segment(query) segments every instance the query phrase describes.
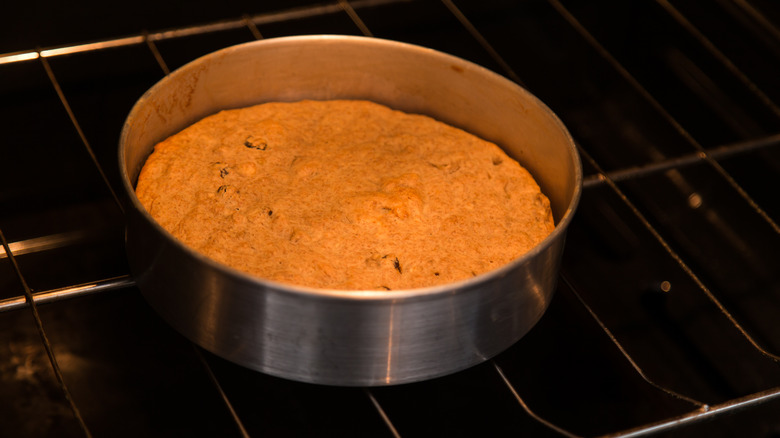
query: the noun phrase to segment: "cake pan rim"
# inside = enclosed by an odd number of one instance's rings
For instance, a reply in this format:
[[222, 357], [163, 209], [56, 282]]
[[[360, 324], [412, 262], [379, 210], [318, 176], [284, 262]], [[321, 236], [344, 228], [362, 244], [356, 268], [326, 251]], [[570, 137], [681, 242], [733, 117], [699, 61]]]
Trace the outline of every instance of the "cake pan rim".
[[[223, 48], [190, 61], [164, 77], [147, 90], [132, 107], [124, 123], [120, 137], [119, 160], [120, 176], [132, 208], [138, 213], [171, 243], [200, 261], [249, 283], [290, 293], [334, 299], [359, 300], [375, 300], [379, 301], [418, 297], [433, 297], [462, 289], [468, 289], [491, 278], [501, 276], [540, 254], [566, 233], [579, 203], [582, 191], [583, 174], [578, 152], [570, 133], [554, 111], [527, 89], [497, 73], [459, 57], [438, 50], [399, 41], [372, 37], [323, 34], [319, 35], [301, 35], [280, 37], [248, 42]], [[182, 72], [208, 60], [235, 51], [251, 49], [255, 46], [304, 43], [312, 41], [335, 43], [346, 41], [395, 46], [413, 50], [423, 51], [428, 55], [442, 58], [478, 71], [482, 74], [488, 75], [530, 98], [558, 127], [568, 140], [570, 157], [574, 162], [574, 191], [564, 213], [556, 223], [552, 232], [541, 242], [524, 254], [501, 266], [473, 277], [445, 284], [409, 289], [387, 290], [358, 290], [318, 288], [274, 281], [244, 272], [210, 258], [184, 244], [155, 220], [137, 198], [134, 184], [129, 175], [124, 152], [125, 141], [137, 111], [157, 90], [166, 86], [169, 81], [175, 81]]]

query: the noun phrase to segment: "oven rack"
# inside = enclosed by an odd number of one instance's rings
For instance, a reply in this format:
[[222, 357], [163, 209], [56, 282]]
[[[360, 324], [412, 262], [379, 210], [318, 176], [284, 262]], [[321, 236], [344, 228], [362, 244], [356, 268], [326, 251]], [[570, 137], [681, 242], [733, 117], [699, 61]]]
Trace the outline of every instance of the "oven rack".
[[[779, 225], [720, 164], [721, 159], [761, 149], [779, 147], [780, 132], [747, 140], [728, 143], [712, 148], [704, 148], [685, 130], [653, 95], [588, 30], [559, 0], [548, 0], [549, 4], [640, 94], [694, 147], [695, 152], [636, 166], [605, 170], [588, 152], [587, 148], [578, 143], [581, 155], [592, 171], [583, 179], [586, 192], [602, 186], [613, 192], [698, 287], [708, 300], [715, 304], [732, 325], [752, 347], [776, 363], [780, 363], [779, 353], [768, 350], [752, 337], [726, 305], [722, 304], [697, 273], [675, 249], [621, 188], [621, 183], [701, 164], [710, 166], [776, 233], [780, 233]], [[41, 62], [73, 124], [120, 209], [121, 202], [80, 128], [76, 117], [69, 108], [67, 97], [60, 88], [55, 72], [48, 64], [49, 58], [111, 49], [131, 45], [146, 46], [156, 59], [163, 74], [171, 72], [156, 46], [156, 42], [246, 27], [257, 39], [264, 38], [257, 26], [325, 14], [346, 14], [366, 37], [374, 35], [361, 18], [361, 10], [403, 2], [403, 0], [371, 0], [353, 1], [339, 0], [338, 2], [243, 17], [238, 19], [140, 34], [127, 37], [3, 54], [0, 54], [0, 64]], [[25, 308], [32, 310], [56, 374], [56, 356], [46, 339], [45, 330], [36, 310], [36, 306], [96, 293], [108, 293], [135, 286], [130, 274], [109, 278], [99, 278], [87, 283], [34, 292], [27, 285], [24, 275], [15, 262], [15, 257], [28, 253], [71, 244], [82, 237], [75, 235], [43, 236], [20, 242], [7, 242], [0, 229], [2, 240], [0, 259], [9, 258], [26, 295], [0, 300], [0, 313]], [[689, 412], [659, 421], [609, 433], [604, 436], [642, 436], [671, 430], [774, 400], [780, 399], [780, 387], [774, 387], [713, 405], [692, 399], [651, 380], [601, 319], [598, 313], [577, 290], [575, 283], [564, 272], [559, 279], [597, 323], [614, 346], [642, 379], [660, 391], [692, 404]], [[692, 24], [666, 0], [656, 1], [695, 38], [779, 116], [780, 112], [775, 104]], [[451, 0], [441, 0], [446, 7], [496, 63], [503, 68], [502, 74], [523, 85], [522, 74], [518, 74], [460, 9]], [[534, 413], [495, 360], [490, 360], [491, 365], [523, 410], [550, 430], [564, 436], [578, 436]], [[365, 389], [366, 395], [394, 436], [401, 436], [370, 389]], [[238, 416], [233, 413], [239, 428], [248, 436]], [[66, 382], [58, 375], [63, 391], [68, 394]], [[747, 2], [734, 1], [753, 13]], [[79, 409], [68, 397], [77, 416]], [[208, 364], [204, 359], [203, 366], [208, 369]], [[225, 403], [231, 405], [226, 396]]]

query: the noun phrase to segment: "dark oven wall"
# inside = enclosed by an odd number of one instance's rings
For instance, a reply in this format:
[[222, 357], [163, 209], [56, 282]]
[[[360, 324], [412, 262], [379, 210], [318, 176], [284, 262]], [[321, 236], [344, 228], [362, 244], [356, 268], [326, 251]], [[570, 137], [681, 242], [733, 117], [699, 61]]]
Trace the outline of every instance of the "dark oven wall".
[[[0, 238], [0, 436], [600, 436], [604, 435], [717, 436], [778, 436], [780, 432], [780, 225], [780, 203], [775, 187], [780, 165], [780, 5], [770, 0], [503, 1], [374, 0], [330, 2], [153, 2], [144, 0], [118, 5], [108, 2], [17, 2], [0, 5]], [[531, 332], [502, 354], [466, 371], [424, 382], [379, 388], [344, 388], [291, 382], [242, 368], [204, 351], [177, 334], [150, 309], [136, 289], [125, 260], [122, 200], [116, 154], [119, 132], [132, 105], [155, 81], [191, 60], [220, 48], [258, 39], [302, 34], [352, 34], [404, 41], [440, 50], [480, 64], [526, 87], [555, 111], [576, 140], [585, 171], [583, 197], [569, 231], [556, 293], [546, 314]]]

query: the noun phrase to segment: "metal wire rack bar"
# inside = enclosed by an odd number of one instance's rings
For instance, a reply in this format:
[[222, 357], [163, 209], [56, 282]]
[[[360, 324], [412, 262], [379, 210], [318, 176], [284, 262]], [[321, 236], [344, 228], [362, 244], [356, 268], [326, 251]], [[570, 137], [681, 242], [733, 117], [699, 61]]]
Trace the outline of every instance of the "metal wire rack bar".
[[70, 120], [77, 132], [93, 164], [98, 171], [106, 187], [107, 187], [120, 211], [124, 212], [124, 208], [115, 191], [109, 182], [105, 172], [98, 160], [92, 148], [75, 116], [67, 99], [58, 82], [55, 77], [53, 72], [48, 62], [45, 57], [41, 57], [40, 60], [54, 89]]
[[144, 40], [149, 50], [151, 51], [154, 58], [166, 76], [170, 74], [170, 70], [165, 62], [162, 57], [153, 40], [151, 39], [145, 34]]
[[646, 436], [664, 431], [669, 431], [687, 425], [725, 414], [733, 412], [780, 398], [780, 387], [755, 393], [744, 397], [731, 400], [727, 402], [710, 406], [707, 410], [699, 411], [694, 411], [658, 422], [644, 425], [631, 429], [604, 436], [600, 438], [611, 438], [615, 437], [628, 438]]
[[[604, 173], [595, 161], [585, 152], [585, 157], [599, 172], [585, 180], [585, 187], [608, 184], [666, 250], [749, 342], [764, 355], [778, 362], [780, 357], [763, 349], [719, 301], [649, 222], [618, 187], [615, 183], [706, 161], [712, 165], [733, 185], [752, 207], [768, 221], [776, 231], [780, 231], [777, 225], [714, 160], [751, 150], [780, 145], [780, 134], [704, 150], [655, 100], [588, 32], [557, 0], [547, 0], [601, 53], [647, 98], [654, 104], [685, 137], [697, 148], [698, 152], [640, 167]], [[366, 0], [347, 3], [341, 0], [336, 4], [301, 8], [209, 24], [169, 30], [110, 40], [24, 52], [0, 54], [0, 64], [29, 61], [40, 58], [46, 67], [45, 58], [89, 51], [101, 50], [129, 45], [148, 44], [153, 53], [155, 41], [244, 27], [248, 27], [256, 38], [261, 37], [256, 25], [334, 13], [346, 12], [356, 24], [363, 23], [356, 11], [362, 8], [398, 2], [403, 0]], [[606, 328], [598, 322], [640, 375], [653, 386], [689, 401], [699, 408], [681, 416], [608, 435], [629, 437], [646, 435], [674, 428], [717, 415], [780, 398], [780, 388], [774, 388], [713, 406], [709, 406], [667, 390], [648, 380]], [[0, 312], [48, 303], [78, 296], [130, 287], [136, 283], [127, 275], [36, 293], [26, 290], [26, 296], [0, 300]], [[522, 83], [517, 75], [450, 0], [441, 1], [516, 82]], [[575, 435], [535, 415], [515, 391], [499, 366], [493, 362], [494, 367], [524, 409], [541, 423], [565, 436]], [[367, 395], [394, 435], [400, 436], [370, 391], [366, 390]], [[4, 241], [0, 256], [11, 258], [20, 249]], [[593, 317], [599, 319], [577, 293], [577, 296]], [[53, 73], [47, 68], [54, 87], [59, 89]], [[372, 35], [364, 23], [360, 28], [364, 35]], [[69, 116], [78, 130], [78, 124], [69, 110]], [[236, 416], [236, 420], [244, 436], [246, 432]], [[59, 90], [62, 103], [67, 107], [67, 101]], [[165, 64], [160, 57], [162, 71], [167, 74]], [[89, 150], [88, 144], [79, 129], [79, 134]], [[50, 357], [56, 369], [56, 361], [51, 353]], [[90, 433], [82, 422], [86, 435]]]
[[754, 339], [743, 326], [715, 296], [712, 292], [676, 251], [672, 248], [663, 236], [639, 210], [628, 197], [607, 174], [603, 172], [598, 164], [590, 155], [583, 151], [582, 156], [598, 171], [599, 177], [605, 183], [609, 185], [613, 191], [640, 221], [643, 225], [653, 236], [664, 249], [677, 263], [686, 274], [693, 280], [700, 290], [719, 310], [749, 343], [758, 351], [766, 357], [776, 362], [780, 363], [780, 356], [767, 350]]
[[[773, 400], [780, 399], [780, 387], [771, 388], [714, 405], [709, 405], [698, 401], [664, 387], [649, 379], [598, 316], [577, 292], [573, 285], [569, 282], [565, 275], [561, 275], [561, 279], [589, 313], [643, 380], [655, 388], [672, 397], [683, 400], [693, 405], [695, 409], [678, 416], [672, 417], [656, 422], [643, 424], [633, 428], [602, 435], [598, 438], [623, 438], [647, 436], [665, 431], [669, 431], [695, 423], [765, 403]], [[495, 361], [491, 361], [494, 368], [507, 387], [526, 413], [541, 424], [563, 436], [571, 438], [579, 436], [541, 417], [533, 412], [514, 387], [499, 365]]]
[[705, 411], [710, 407], [707, 404], [687, 396], [665, 387], [657, 383], [649, 378], [644, 371], [630, 355], [607, 326], [603, 322], [592, 308], [582, 297], [576, 290], [574, 286], [563, 273], [560, 277], [571, 292], [584, 307], [606, 335], [608, 336], [610, 340], [621, 353], [641, 378], [653, 387], [670, 396], [687, 402], [697, 407], [698, 410]]
[[[85, 238], [87, 233], [83, 231], [68, 232], [60, 233], [9, 243], [8, 247], [10, 252], [16, 256], [65, 246], [73, 244]], [[0, 247], [0, 259], [7, 258], [8, 254], [4, 247]]]
[[655, 0], [668, 14], [700, 42], [712, 55], [744, 84], [763, 103], [776, 115], [780, 117], [780, 108], [754, 83], [722, 52], [703, 34], [681, 13], [667, 0]]
[[23, 288], [25, 299], [29, 305], [39, 337], [40, 337], [59, 386], [75, 418], [87, 438], [92, 436], [81, 414], [72, 397], [71, 393], [66, 384], [51, 344], [44, 330], [43, 325], [30, 289], [19, 267], [2, 230], [0, 230], [0, 245], [4, 248], [13, 267], [14, 272]]
[[441, 0], [444, 5], [477, 41], [480, 45], [501, 68], [507, 76], [518, 84], [523, 85], [522, 81], [518, 75], [489, 42], [451, 0]]
[[370, 389], [364, 387], [364, 392], [369, 399], [371, 403], [386, 425], [391, 433], [395, 438], [400, 438], [401, 436], [390, 419], [381, 405], [373, 394]]
[[228, 410], [240, 434], [244, 438], [249, 438], [250, 436], [227, 395], [224, 391], [221, 384], [220, 384], [211, 367], [206, 360], [200, 348], [194, 344], [191, 344], [196, 356], [206, 371], [209, 379], [216, 389], [219, 394], [222, 401]]
[[[345, 7], [340, 3], [336, 5], [309, 7], [274, 13], [264, 14], [243, 19], [190, 27], [113, 40], [43, 50], [29, 53], [38, 53], [42, 58], [86, 51], [100, 50], [130, 44], [142, 44], [147, 40], [161, 40], [247, 26], [247, 20], [253, 24], [268, 23], [343, 11]], [[777, 145], [780, 140], [780, 134], [763, 138], [724, 146], [636, 168], [624, 169], [607, 173], [601, 172], [586, 179], [585, 183], [586, 187], [611, 181], [615, 182], [676, 168], [705, 160], [715, 159], [757, 148]], [[89, 285], [78, 285], [34, 294], [37, 301], [46, 302], [63, 297], [70, 297], [118, 287], [125, 287], [133, 282], [124, 276], [119, 282], [115, 279], [99, 280]], [[587, 32], [576, 20], [557, 0], [549, 0], [553, 6], [579, 30], [588, 36], [588, 40], [599, 47], [599, 51], [615, 65], [617, 69], [630, 76], [626, 70], [602, 47]], [[399, 0], [364, 0], [351, 3], [352, 10], [396, 2]], [[36, 56], [21, 54], [0, 55], [0, 63], [35, 59]], [[441, 0], [467, 28], [473, 28], [452, 3], [447, 0]], [[0, 311], [18, 307], [18, 299], [8, 299], [0, 302]], [[53, 86], [58, 89], [56, 80], [50, 68], [46, 70], [52, 80]], [[59, 90], [58, 94], [67, 110], [67, 101]], [[634, 78], [630, 80], [643, 90], [643, 94], [648, 94]], [[72, 113], [68, 113], [78, 130], [78, 125]], [[0, 257], [5, 256], [5, 250], [1, 250]], [[500, 55], [495, 54], [500, 61]]]
[[491, 361], [491, 363], [501, 379], [507, 388], [523, 409], [529, 416], [539, 423], [563, 436], [570, 438], [578, 438], [578, 435], [574, 434], [567, 430], [541, 417], [532, 410], [529, 407], [514, 387], [500, 366], [495, 361]]
[[[706, 156], [701, 152], [697, 152], [641, 166], [606, 172], [604, 175], [613, 181], [618, 182], [635, 179], [654, 174], [701, 163], [706, 160]], [[759, 149], [780, 146], [780, 133], [756, 139], [722, 145], [708, 150], [709, 156], [717, 160]], [[600, 174], [595, 174], [585, 177], [582, 185], [586, 188], [605, 183], [606, 179]]]
[[752, 20], [752, 22], [756, 24], [773, 37], [775, 41], [780, 41], [780, 29], [769, 21], [764, 15], [746, 0], [731, 0], [724, 3], [727, 5], [733, 4], [738, 8]]
[[46, 304], [68, 299], [84, 296], [100, 292], [107, 292], [135, 286], [135, 281], [128, 275], [117, 277], [97, 280], [87, 283], [59, 288], [50, 290], [31, 293], [31, 298], [27, 298], [23, 296], [16, 297], [0, 300], [0, 313], [29, 306], [30, 299], [36, 304]]
[[302, 7], [244, 17], [232, 20], [227, 20], [199, 25], [183, 27], [155, 32], [142, 32], [141, 34], [112, 39], [24, 51], [0, 54], [0, 64], [14, 63], [84, 52], [88, 52], [133, 45], [146, 44], [146, 41], [157, 41], [235, 29], [248, 26], [255, 29], [254, 36], [258, 37], [257, 25], [281, 22], [341, 12], [355, 11], [361, 9], [402, 2], [406, 0], [358, 0], [347, 3], [342, 1], [336, 3]]
[[367, 26], [357, 13], [354, 7], [346, 0], [339, 0], [339, 5], [343, 11], [347, 14], [356, 26], [360, 29], [361, 33], [365, 36], [372, 37], [373, 33], [369, 30]]
[[[702, 159], [712, 165], [722, 177], [726, 179], [762, 218], [766, 220], [776, 232], [780, 233], [780, 226], [771, 219], [701, 145], [697, 143], [661, 105], [589, 32], [558, 0], [547, 0], [598, 52], [602, 56], [617, 70], [659, 111], [698, 149]], [[698, 286], [708, 299], [716, 305], [721, 312], [753, 347], [757, 349], [760, 353], [776, 362], [780, 363], [780, 356], [765, 349], [751, 336], [743, 326], [716, 297], [676, 251], [674, 251], [667, 241], [609, 176], [603, 171], [598, 163], [587, 152], [580, 148], [581, 155], [597, 170], [599, 179], [608, 184], [639, 220], [683, 270]]]
[[749, 205], [763, 219], [771, 226], [776, 233], [780, 234], [780, 227], [715, 159], [709, 155], [708, 151], [664, 108], [661, 104], [585, 27], [578, 19], [557, 0], [547, 0], [570, 25], [608, 62], [615, 68], [617, 72], [641, 94], [680, 134], [696, 149], [703, 154], [702, 158], [716, 170]]

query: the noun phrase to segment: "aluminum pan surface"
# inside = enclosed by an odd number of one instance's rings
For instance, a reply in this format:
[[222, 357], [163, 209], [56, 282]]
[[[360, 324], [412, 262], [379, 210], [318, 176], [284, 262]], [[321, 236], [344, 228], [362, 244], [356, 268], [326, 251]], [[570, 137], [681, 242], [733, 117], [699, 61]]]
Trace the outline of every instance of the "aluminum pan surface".
[[[120, 142], [120, 167], [131, 202], [128, 218], [128, 257], [140, 288], [153, 307], [177, 329], [203, 347], [247, 367], [296, 380], [341, 385], [375, 385], [408, 382], [450, 373], [480, 362], [511, 345], [533, 326], [546, 308], [553, 291], [566, 229], [579, 198], [582, 177], [579, 159], [568, 132], [550, 110], [529, 93], [507, 79], [464, 60], [417, 46], [371, 38], [336, 36], [314, 36], [271, 39], [227, 48], [192, 62], [160, 81], [139, 100], [127, 119]], [[303, 99], [358, 98], [372, 100], [401, 110], [426, 114], [496, 142], [531, 171], [551, 201], [557, 225], [556, 230], [530, 253], [495, 271], [449, 285], [403, 291], [339, 291], [287, 286], [249, 276], [209, 260], [185, 247], [153, 221], [134, 196], [133, 187], [141, 167], [155, 143], [199, 119], [221, 109], [240, 107], [267, 101], [291, 101]]]

